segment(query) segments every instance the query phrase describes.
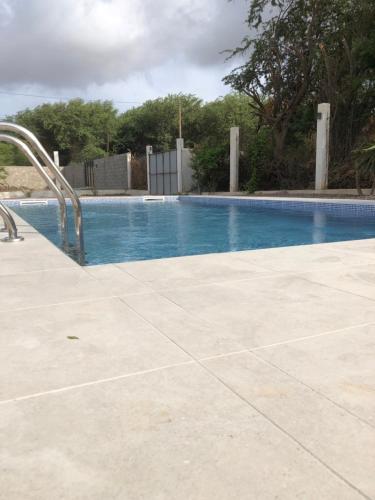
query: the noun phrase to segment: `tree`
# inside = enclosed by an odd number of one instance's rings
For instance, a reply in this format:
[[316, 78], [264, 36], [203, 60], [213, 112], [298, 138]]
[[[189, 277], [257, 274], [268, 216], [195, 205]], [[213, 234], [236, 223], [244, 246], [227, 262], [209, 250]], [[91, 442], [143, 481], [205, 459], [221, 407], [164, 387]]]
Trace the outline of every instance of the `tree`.
[[[95, 153], [101, 156], [111, 153], [113, 140], [116, 133], [117, 119], [117, 112], [110, 101], [102, 102], [98, 101], [85, 103], [78, 98], [67, 103], [44, 104], [32, 110], [21, 111], [12, 119], [17, 123], [26, 127], [33, 131], [51, 154], [55, 150], [59, 150], [62, 165], [90, 159], [93, 148], [97, 149]], [[85, 152], [90, 153], [88, 158]]]
[[237, 126], [240, 128], [241, 138], [250, 138], [255, 132], [257, 126], [256, 119], [252, 111], [250, 98], [244, 94], [233, 93], [207, 103], [202, 107], [202, 118], [200, 143], [204, 142], [216, 145], [229, 143], [229, 131], [230, 127]]
[[342, 183], [344, 169], [354, 145], [361, 141], [362, 131], [375, 109], [374, 75], [375, 61], [375, 8], [373, 0], [262, 0], [251, 0], [247, 21], [250, 31], [240, 47], [230, 52], [230, 58], [239, 55], [247, 57], [245, 62], [223, 80], [237, 90], [245, 93], [252, 99], [250, 103], [259, 120], [259, 126], [269, 128], [272, 134], [274, 164], [272, 168], [280, 185], [298, 175], [297, 164], [313, 165], [311, 144], [316, 125], [316, 111], [318, 102], [330, 102], [332, 113], [331, 123], [332, 135], [331, 159], [338, 169], [333, 168], [338, 184]]
[[5, 143], [0, 143], [0, 166], [25, 165], [29, 165], [30, 163], [26, 158], [15, 146]]
[[[231, 52], [231, 56], [250, 54], [246, 63], [233, 71], [223, 80], [237, 90], [247, 93], [252, 99], [252, 105], [262, 124], [270, 126], [273, 132], [275, 155], [275, 159], [282, 159], [287, 135], [291, 122], [302, 104], [309, 101], [315, 104], [317, 100], [328, 100], [335, 111], [339, 101], [350, 103], [366, 89], [365, 94], [369, 95], [369, 85], [373, 88], [374, 76], [374, 6], [372, 0], [333, 0], [329, 3], [324, 0], [252, 0], [247, 21], [252, 34], [245, 39], [242, 46]], [[273, 14], [267, 18], [265, 14], [272, 6]], [[367, 103], [367, 108], [373, 108], [373, 100]]]
[[[252, 0], [247, 21], [252, 34], [244, 39], [242, 46], [232, 51], [231, 56], [250, 54], [248, 61], [224, 78], [225, 83], [229, 84], [236, 90], [246, 93], [252, 99], [251, 104], [262, 125], [269, 126], [272, 131], [274, 144], [274, 156], [277, 161], [282, 161], [286, 139], [290, 124], [299, 107], [314, 86], [314, 76], [317, 66], [317, 55], [324, 33], [332, 4], [324, 0]], [[264, 13], [273, 8], [272, 17], [266, 17]]]
[[322, 60], [316, 93], [320, 102], [331, 102], [331, 130], [332, 158], [334, 162], [345, 162], [351, 154], [353, 148], [361, 140], [362, 132], [375, 110], [375, 3], [370, 0], [345, 0], [337, 3], [334, 19], [332, 23], [330, 34], [320, 45], [320, 51]]
[[[257, 127], [257, 121], [250, 105], [251, 101], [247, 95], [238, 93], [233, 93], [207, 103], [203, 106], [202, 111], [201, 137], [199, 139], [199, 145], [197, 161], [200, 171], [205, 171], [204, 164], [205, 157], [210, 160], [207, 163], [207, 174], [210, 178], [217, 175], [216, 184], [219, 189], [226, 190], [229, 182], [229, 131], [231, 127], [236, 126], [240, 127], [240, 185], [246, 183], [251, 173], [251, 168], [248, 160], [250, 145], [255, 143]], [[213, 181], [206, 182], [206, 188], [210, 184], [210, 190], [212, 190]], [[213, 169], [212, 160], [216, 158], [216, 167]]]
[[130, 151], [137, 153], [143, 153], [146, 145], [152, 145], [156, 152], [172, 149], [176, 147], [175, 141], [179, 134], [179, 108], [181, 105], [182, 115], [183, 136], [187, 146], [192, 145], [196, 142], [200, 135], [201, 125], [200, 121], [202, 101], [194, 95], [175, 94], [162, 98], [146, 101], [143, 105], [125, 112], [119, 119], [119, 126], [116, 139], [116, 151], [120, 153]]

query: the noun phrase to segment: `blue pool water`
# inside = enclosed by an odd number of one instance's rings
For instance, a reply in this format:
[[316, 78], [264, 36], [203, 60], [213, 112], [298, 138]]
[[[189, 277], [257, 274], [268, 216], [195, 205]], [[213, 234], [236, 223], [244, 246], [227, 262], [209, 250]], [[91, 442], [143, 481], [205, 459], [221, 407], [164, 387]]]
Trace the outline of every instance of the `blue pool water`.
[[[86, 256], [86, 263], [91, 265], [199, 254], [331, 242], [375, 237], [375, 213], [365, 213], [360, 216], [349, 211], [343, 214], [332, 213], [324, 207], [310, 204], [311, 208], [298, 209], [268, 208], [267, 204], [256, 206], [203, 204], [177, 201], [162, 203], [120, 200], [97, 202], [91, 201], [83, 203]], [[58, 208], [56, 204], [28, 206], [20, 206], [16, 205], [11, 208], [54, 243], [60, 246], [61, 240], [58, 228]], [[72, 221], [71, 209], [68, 220]], [[71, 242], [75, 241], [71, 233]]]

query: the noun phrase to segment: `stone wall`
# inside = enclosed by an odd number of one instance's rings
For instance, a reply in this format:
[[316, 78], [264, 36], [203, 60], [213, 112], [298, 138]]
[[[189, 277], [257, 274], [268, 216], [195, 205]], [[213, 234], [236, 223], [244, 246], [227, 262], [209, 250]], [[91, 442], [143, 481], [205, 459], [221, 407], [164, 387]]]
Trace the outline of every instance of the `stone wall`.
[[3, 190], [9, 189], [10, 190], [18, 189], [21, 190], [43, 190], [48, 189], [48, 187], [35, 168], [31, 166], [9, 166], [5, 168], [7, 176], [6, 174], [5, 180], [0, 180], [0, 189]]

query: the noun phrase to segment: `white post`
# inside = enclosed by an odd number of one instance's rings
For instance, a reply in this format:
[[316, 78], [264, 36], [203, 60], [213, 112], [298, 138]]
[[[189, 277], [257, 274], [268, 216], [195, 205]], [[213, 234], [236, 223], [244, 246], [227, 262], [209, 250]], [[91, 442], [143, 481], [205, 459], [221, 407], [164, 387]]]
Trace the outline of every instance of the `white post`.
[[146, 148], [146, 152], [147, 170], [147, 190], [150, 195], [151, 186], [150, 179], [150, 159], [149, 157], [151, 153], [152, 155], [153, 149], [151, 145], [147, 145]]
[[231, 127], [230, 130], [230, 192], [233, 193], [238, 191], [239, 166], [239, 127]]
[[318, 106], [317, 131], [316, 144], [316, 162], [315, 185], [315, 190], [320, 190], [327, 189], [328, 185], [328, 174], [329, 152], [330, 119], [330, 103], [320, 103]]
[[130, 190], [132, 189], [132, 180], [131, 161], [131, 154], [130, 152], [126, 154], [126, 159], [127, 177], [127, 189]]
[[54, 162], [57, 167], [61, 166], [60, 165], [59, 160], [59, 151], [55, 151], [53, 152]]
[[182, 176], [182, 151], [184, 147], [184, 140], [183, 138], [180, 138], [176, 139], [177, 160], [177, 189], [179, 193], [182, 193], [183, 189]]
[[[59, 151], [53, 151], [53, 160], [56, 166], [59, 168], [60, 165], [59, 160]], [[62, 186], [61, 185], [58, 181], [56, 177], [54, 177], [54, 180], [57, 186], [62, 190]]]

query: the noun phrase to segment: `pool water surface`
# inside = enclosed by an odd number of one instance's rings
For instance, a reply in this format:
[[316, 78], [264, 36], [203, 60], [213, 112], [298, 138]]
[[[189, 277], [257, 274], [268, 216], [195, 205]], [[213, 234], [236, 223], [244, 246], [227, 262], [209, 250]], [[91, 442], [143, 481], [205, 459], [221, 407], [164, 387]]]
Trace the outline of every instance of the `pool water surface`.
[[[371, 214], [357, 215], [349, 213], [338, 215], [312, 203], [309, 210], [267, 208], [267, 206], [250, 206], [226, 204], [217, 205], [174, 201], [162, 202], [147, 202], [122, 199], [111, 201], [83, 201], [84, 232], [86, 255], [86, 264], [90, 265], [214, 253], [341, 241], [375, 237], [375, 216]], [[12, 209], [56, 245], [61, 246], [61, 237], [58, 226], [59, 212], [57, 204], [52, 202], [47, 205], [34, 205], [22, 206], [15, 204]], [[70, 240], [74, 241], [71, 206], [69, 208]]]

